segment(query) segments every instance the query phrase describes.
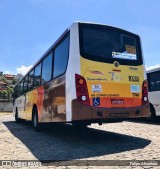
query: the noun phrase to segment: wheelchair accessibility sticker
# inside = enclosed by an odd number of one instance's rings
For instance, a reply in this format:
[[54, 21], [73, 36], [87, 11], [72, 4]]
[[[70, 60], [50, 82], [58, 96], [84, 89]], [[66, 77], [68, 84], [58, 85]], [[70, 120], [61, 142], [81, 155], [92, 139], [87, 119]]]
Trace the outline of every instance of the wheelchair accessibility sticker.
[[100, 104], [100, 98], [92, 98], [93, 107], [94, 106], [99, 106]]

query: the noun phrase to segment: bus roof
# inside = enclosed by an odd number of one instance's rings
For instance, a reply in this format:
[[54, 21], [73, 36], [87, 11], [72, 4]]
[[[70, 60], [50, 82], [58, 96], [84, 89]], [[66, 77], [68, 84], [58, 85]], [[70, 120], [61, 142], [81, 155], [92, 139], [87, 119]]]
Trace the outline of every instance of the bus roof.
[[74, 24], [77, 23], [88, 24], [99, 25], [106, 26], [112, 28], [117, 29], [128, 32], [129, 33], [139, 36], [139, 35], [136, 34], [125, 29], [114, 26], [100, 23], [86, 22], [78, 21], [74, 21], [76, 22], [73, 22], [69, 28]]
[[154, 68], [146, 71], [148, 73], [150, 73], [155, 72], [160, 70], [160, 67], [156, 67], [158, 68]]

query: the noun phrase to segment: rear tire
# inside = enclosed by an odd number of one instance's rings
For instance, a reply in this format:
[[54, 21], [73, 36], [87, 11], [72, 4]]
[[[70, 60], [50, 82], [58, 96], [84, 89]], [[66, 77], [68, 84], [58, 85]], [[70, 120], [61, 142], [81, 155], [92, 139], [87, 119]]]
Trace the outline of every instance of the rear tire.
[[150, 102], [150, 119], [152, 119], [152, 120], [156, 118], [156, 113], [154, 108], [152, 104]]
[[38, 113], [36, 109], [34, 110], [33, 111], [32, 120], [32, 124], [33, 128], [37, 131], [40, 131], [40, 125], [38, 121]]
[[21, 121], [20, 117], [19, 119], [18, 116], [18, 110], [16, 109], [15, 117], [15, 121], [18, 123], [22, 122]]

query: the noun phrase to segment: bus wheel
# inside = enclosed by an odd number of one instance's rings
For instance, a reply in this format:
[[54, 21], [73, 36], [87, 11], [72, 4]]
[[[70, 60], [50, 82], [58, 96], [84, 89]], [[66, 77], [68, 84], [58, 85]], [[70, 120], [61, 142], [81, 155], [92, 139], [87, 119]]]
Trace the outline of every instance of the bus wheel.
[[155, 119], [156, 117], [155, 109], [154, 108], [152, 104], [150, 104], [150, 119]]
[[18, 116], [18, 110], [16, 109], [15, 117], [15, 121], [18, 123], [22, 122], [21, 121], [20, 117], [19, 119]]
[[36, 131], [40, 131], [40, 125], [38, 121], [38, 114], [37, 110], [34, 110], [33, 112], [32, 119], [32, 123], [33, 127]]

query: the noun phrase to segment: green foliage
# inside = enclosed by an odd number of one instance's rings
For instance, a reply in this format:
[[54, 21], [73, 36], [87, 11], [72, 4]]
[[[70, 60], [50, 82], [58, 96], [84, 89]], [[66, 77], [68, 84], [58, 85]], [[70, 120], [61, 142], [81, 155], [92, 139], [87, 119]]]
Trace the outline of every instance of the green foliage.
[[13, 88], [9, 83], [8, 85], [7, 80], [4, 76], [2, 71], [2, 74], [0, 71], [0, 81], [1, 81], [5, 83], [7, 83], [7, 87], [6, 90], [2, 89], [4, 90], [0, 90], [0, 99], [11, 99], [11, 95], [13, 94]]
[[6, 83], [7, 81], [7, 79], [3, 76], [1, 76], [1, 81], [2, 81]]
[[13, 78], [13, 84], [15, 84], [19, 81], [17, 79]]

